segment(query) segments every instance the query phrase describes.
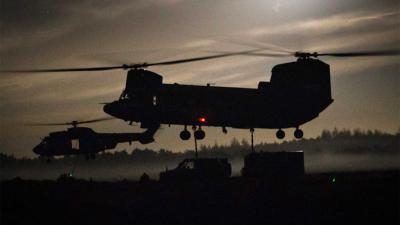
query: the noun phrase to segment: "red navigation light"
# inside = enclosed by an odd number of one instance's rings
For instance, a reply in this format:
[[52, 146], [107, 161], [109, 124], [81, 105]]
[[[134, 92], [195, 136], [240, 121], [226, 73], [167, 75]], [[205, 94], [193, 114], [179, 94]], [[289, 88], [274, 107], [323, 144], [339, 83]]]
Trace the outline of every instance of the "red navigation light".
[[204, 123], [206, 122], [206, 118], [204, 117], [199, 117], [198, 120], [199, 122]]

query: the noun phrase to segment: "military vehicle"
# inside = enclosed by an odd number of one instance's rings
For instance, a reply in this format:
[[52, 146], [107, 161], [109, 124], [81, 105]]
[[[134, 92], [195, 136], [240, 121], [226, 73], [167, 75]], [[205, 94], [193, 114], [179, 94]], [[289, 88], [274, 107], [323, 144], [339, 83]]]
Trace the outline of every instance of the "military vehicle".
[[153, 136], [157, 129], [152, 130], [150, 129], [142, 133], [99, 133], [88, 127], [78, 127], [78, 124], [82, 124], [93, 123], [113, 119], [111, 116], [106, 118], [102, 118], [84, 121], [75, 121], [63, 123], [40, 123], [28, 124], [32, 126], [59, 126], [70, 125], [73, 127], [66, 129], [68, 130], [51, 132], [48, 136], [44, 137], [40, 143], [33, 148], [33, 152], [44, 157], [50, 157], [60, 155], [85, 155], [86, 159], [95, 158], [95, 154], [102, 151], [114, 149], [118, 143], [138, 141], [143, 144], [149, 143], [153, 141]]
[[227, 159], [228, 158], [192, 158], [183, 160], [175, 169], [171, 170], [167, 170], [160, 173], [160, 181], [166, 181], [181, 182], [197, 180], [204, 181], [212, 181], [226, 179], [230, 177], [232, 171], [231, 166]]

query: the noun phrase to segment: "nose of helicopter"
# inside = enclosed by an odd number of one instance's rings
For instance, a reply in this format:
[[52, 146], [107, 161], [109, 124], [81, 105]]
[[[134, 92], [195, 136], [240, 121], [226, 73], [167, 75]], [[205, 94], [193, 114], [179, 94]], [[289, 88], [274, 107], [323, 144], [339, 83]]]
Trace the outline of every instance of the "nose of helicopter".
[[114, 102], [110, 103], [106, 103], [103, 108], [103, 111], [108, 114], [114, 117], [118, 117], [116, 116], [118, 109], [118, 103]]
[[125, 106], [124, 108], [124, 103], [123, 103], [119, 101], [115, 101], [113, 102], [104, 104], [103, 111], [109, 115], [120, 119], [126, 119], [126, 112], [127, 110]]
[[35, 146], [32, 151], [37, 154], [39, 155], [43, 155], [44, 153], [45, 152], [42, 144], [38, 144], [40, 145]]
[[117, 118], [127, 121], [133, 120], [135, 117], [135, 113], [134, 113], [137, 109], [130, 104], [125, 101], [124, 101], [118, 100], [120, 101], [115, 101], [110, 103], [106, 103], [103, 107], [103, 111], [109, 115], [114, 117]]

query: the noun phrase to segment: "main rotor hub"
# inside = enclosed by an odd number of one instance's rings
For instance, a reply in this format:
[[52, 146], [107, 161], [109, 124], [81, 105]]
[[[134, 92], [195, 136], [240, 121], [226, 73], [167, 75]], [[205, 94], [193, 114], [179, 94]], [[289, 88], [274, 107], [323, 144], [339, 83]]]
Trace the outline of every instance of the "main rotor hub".
[[123, 64], [122, 67], [124, 70], [131, 69], [135, 69], [133, 70], [144, 68], [149, 66], [148, 63], [142, 63], [138, 64]]
[[311, 57], [317, 58], [318, 57], [318, 53], [316, 52], [311, 53], [309, 52], [295, 52], [294, 56], [300, 59], [307, 59]]
[[71, 122], [71, 124], [75, 129], [79, 123], [79, 122], [75, 120]]

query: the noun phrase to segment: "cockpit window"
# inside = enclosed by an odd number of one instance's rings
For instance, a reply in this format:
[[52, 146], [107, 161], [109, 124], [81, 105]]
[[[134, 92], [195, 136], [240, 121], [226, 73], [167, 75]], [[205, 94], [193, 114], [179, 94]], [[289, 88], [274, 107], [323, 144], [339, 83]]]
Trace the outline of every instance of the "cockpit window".
[[80, 148], [80, 146], [79, 139], [71, 139], [71, 145], [73, 149], [79, 150]]
[[41, 144], [46, 145], [48, 142], [49, 138], [47, 137], [46, 137], [42, 139]]
[[130, 92], [127, 92], [125, 89], [121, 94], [119, 99], [122, 100], [126, 100], [124, 99], [129, 100], [127, 99], [131, 100], [135, 99], [136, 95]]
[[128, 97], [127, 93], [124, 89], [123, 92], [121, 94], [119, 99], [121, 100], [129, 98]]
[[153, 106], [157, 106], [157, 96], [153, 96]]
[[187, 169], [194, 169], [194, 162], [192, 161], [187, 161], [183, 162], [180, 166], [180, 168]]

